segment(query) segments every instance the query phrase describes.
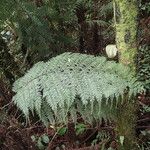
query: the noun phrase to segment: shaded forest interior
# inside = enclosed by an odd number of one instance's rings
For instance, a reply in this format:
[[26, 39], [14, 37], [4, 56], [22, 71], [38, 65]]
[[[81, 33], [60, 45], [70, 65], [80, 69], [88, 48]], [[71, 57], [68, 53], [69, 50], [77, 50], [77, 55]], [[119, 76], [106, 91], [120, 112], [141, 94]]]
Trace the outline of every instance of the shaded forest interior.
[[[65, 52], [69, 52], [80, 53], [97, 56], [104, 56], [108, 60], [118, 62], [118, 56], [112, 59], [107, 58], [105, 47], [110, 44], [115, 44], [115, 31], [113, 9], [113, 2], [110, 0], [82, 0], [78, 1], [72, 0], [54, 0], [48, 5], [46, 4], [46, 0], [38, 0], [14, 1], [2, 0], [0, 8], [1, 10], [0, 15], [2, 18], [0, 21], [0, 29], [1, 33], [0, 40], [0, 149], [5, 150], [40, 150], [44, 149], [51, 150], [97, 150], [101, 149], [112, 150], [118, 149], [118, 141], [116, 140], [115, 123], [112, 121], [102, 119], [100, 123], [92, 125], [84, 122], [83, 118], [78, 113], [78, 122], [77, 127], [71, 120], [66, 127], [58, 124], [56, 129], [52, 126], [45, 127], [38, 117], [31, 114], [28, 121], [23, 115], [21, 111], [12, 103], [12, 98], [15, 94], [12, 90], [13, 83], [19, 78], [23, 76], [35, 64], [40, 61], [45, 62], [54, 57]], [[138, 144], [137, 144], [140, 150], [149, 150], [150, 146], [150, 64], [150, 4], [149, 0], [140, 0], [139, 5], [139, 11], [138, 38], [137, 73], [139, 81], [144, 82], [146, 92], [137, 96], [138, 105], [137, 118], [135, 128]]]

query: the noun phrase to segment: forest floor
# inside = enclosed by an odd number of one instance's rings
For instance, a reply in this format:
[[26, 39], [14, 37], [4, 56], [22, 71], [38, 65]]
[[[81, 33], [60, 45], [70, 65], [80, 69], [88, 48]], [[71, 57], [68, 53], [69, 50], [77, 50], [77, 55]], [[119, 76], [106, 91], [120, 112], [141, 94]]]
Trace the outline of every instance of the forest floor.
[[[26, 123], [18, 109], [11, 103], [12, 99], [12, 93], [10, 89], [1, 81], [0, 88], [0, 144], [0, 150], [39, 150], [43, 149], [52, 150], [97, 150], [101, 149], [104, 144], [108, 148], [117, 149], [117, 144], [115, 136], [114, 128], [114, 124], [109, 122], [102, 122], [99, 126], [95, 127], [89, 126], [91, 125], [86, 125], [86, 128], [85, 128], [83, 120], [79, 118], [80, 126], [78, 132], [81, 134], [78, 134], [73, 123], [72, 122], [68, 123], [67, 132], [64, 132], [66, 128], [62, 128], [60, 134], [51, 126], [47, 128], [41, 124], [43, 123], [38, 122], [33, 119], [30, 120], [30, 122]], [[137, 98], [139, 103], [139, 108], [137, 114], [138, 117], [136, 127], [135, 127], [137, 139], [141, 145], [141, 142], [144, 148], [145, 146], [145, 150], [148, 148], [148, 143], [150, 139], [150, 111], [148, 106], [150, 106], [150, 97], [143, 95], [141, 95]], [[99, 135], [103, 135], [103, 137], [99, 138]], [[109, 134], [109, 139], [108, 137]]]

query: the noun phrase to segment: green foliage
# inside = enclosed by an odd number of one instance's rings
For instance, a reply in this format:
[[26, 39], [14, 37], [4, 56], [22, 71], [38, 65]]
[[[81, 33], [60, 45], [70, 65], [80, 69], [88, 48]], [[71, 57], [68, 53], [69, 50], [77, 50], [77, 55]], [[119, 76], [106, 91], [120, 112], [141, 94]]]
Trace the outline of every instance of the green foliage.
[[0, 36], [0, 77], [4, 79], [7, 79], [8, 82], [12, 84], [16, 78], [22, 74], [21, 70], [19, 70], [19, 67], [14, 58], [11, 54], [8, 47], [7, 46], [3, 39]]
[[143, 0], [140, 0], [140, 6], [139, 4], [140, 9], [147, 12], [148, 13], [150, 13], [150, 2], [145, 2], [143, 5], [141, 1]]
[[144, 82], [145, 88], [149, 90], [150, 90], [150, 46], [146, 45], [142, 45], [139, 49], [138, 58], [138, 72], [139, 80]]
[[144, 104], [140, 104], [142, 105], [142, 110], [141, 108], [142, 113], [150, 113], [150, 106]]
[[65, 134], [67, 131], [67, 127], [60, 127], [57, 132], [57, 134], [61, 136], [65, 135]]
[[48, 136], [45, 134], [41, 135], [40, 137], [33, 135], [31, 137], [32, 141], [36, 143], [36, 144], [39, 149], [40, 150], [45, 150], [46, 146], [44, 146], [48, 144], [50, 140]]
[[86, 125], [82, 123], [78, 123], [75, 127], [76, 135], [79, 135], [86, 131]]
[[13, 0], [1, 0], [0, 7], [0, 11], [1, 9], [0, 14], [0, 25], [5, 21], [7, 20], [5, 19], [9, 19], [13, 16], [13, 12], [15, 7], [15, 1]]
[[[95, 145], [101, 141], [102, 141], [105, 143], [102, 144], [102, 148], [100, 149], [104, 150], [103, 149], [105, 150], [105, 146], [108, 141], [109, 141], [111, 137], [110, 138], [110, 133], [107, 131], [103, 130], [99, 132], [98, 133], [96, 137], [92, 142], [92, 145]], [[104, 141], [105, 141], [106, 142], [104, 142]]]
[[110, 118], [113, 116], [114, 108], [119, 103], [121, 103], [120, 99], [124, 100], [123, 99], [124, 92], [129, 90], [129, 100], [131, 95], [135, 95], [142, 90], [142, 85], [138, 82], [136, 80], [128, 68], [120, 64], [113, 62], [107, 62], [104, 57], [96, 57], [88, 55], [75, 53], [65, 53], [58, 56], [45, 63], [41, 62], [37, 63], [33, 68], [26, 73], [26, 75], [16, 81], [14, 85], [13, 89], [16, 94], [13, 98], [14, 103], [22, 110], [27, 118], [30, 110], [33, 114], [36, 111], [40, 118], [45, 124], [49, 122], [52, 124], [59, 123], [67, 123], [67, 117], [69, 112], [71, 117], [75, 122], [77, 117], [76, 111], [80, 113], [85, 120], [91, 123], [93, 119], [98, 120], [102, 117], [106, 118]]
[[[91, 42], [93, 40], [94, 30], [94, 25], [98, 26], [97, 36], [100, 29], [100, 39], [106, 39], [110, 38], [110, 34], [113, 36], [111, 36], [114, 40], [114, 33], [110, 27], [112, 23], [112, 1], [108, 0], [104, 2], [103, 1], [79, 0], [80, 1], [72, 0], [52, 0], [50, 1], [46, 0], [42, 0], [42, 2], [26, 0], [2, 0], [0, 7], [2, 8], [1, 10], [0, 17], [2, 16], [1, 22], [2, 30], [6, 29], [6, 25], [10, 24], [9, 25], [12, 29], [16, 36], [15, 42], [11, 48], [14, 49], [18, 48], [20, 51], [22, 43], [29, 50], [28, 55], [32, 55], [38, 57], [38, 59], [43, 60], [60, 53], [64, 52], [64, 49], [68, 51], [70, 47], [74, 47], [75, 50], [79, 45], [80, 34], [83, 34], [85, 43], [86, 46], [84, 50], [93, 48]], [[79, 27], [81, 22], [87, 27]], [[84, 34], [81, 28], [85, 28]], [[82, 17], [82, 15], [85, 16], [85, 21]], [[82, 21], [79, 23], [80, 18]]]
[[81, 48], [80, 51], [81, 52], [85, 52], [95, 54], [101, 53], [102, 54], [103, 49], [106, 45], [106, 43], [113, 43], [115, 38], [114, 30], [112, 21], [113, 15], [112, 1], [111, 0], [99, 1], [84, 0], [80, 0], [76, 5], [76, 13], [78, 20], [80, 31], [79, 29], [80, 40], [79, 44], [80, 44], [79, 48]]
[[145, 130], [141, 131], [141, 132], [139, 136], [139, 145], [138, 146], [140, 150], [149, 150], [150, 146], [150, 140], [149, 142], [150, 136], [150, 131], [148, 130]]
[[75, 6], [75, 0], [70, 1], [68, 0], [55, 0], [51, 1], [43, 0], [43, 1], [39, 6], [36, 2], [27, 0], [12, 0], [8, 1], [6, 0], [6, 4], [3, 0], [1, 6], [3, 11], [2, 11], [0, 15], [4, 17], [3, 18], [0, 22], [4, 24], [5, 20], [10, 20], [11, 26], [15, 31], [21, 43], [22, 43], [29, 49], [37, 52], [42, 56], [51, 55], [55, 55], [55, 53], [58, 49], [60, 50], [58, 53], [62, 52], [64, 50], [64, 46], [66, 47], [70, 44], [74, 45], [73, 44], [73, 35], [69, 33], [74, 28], [73, 24], [74, 26], [76, 23], [76, 18], [73, 9]]

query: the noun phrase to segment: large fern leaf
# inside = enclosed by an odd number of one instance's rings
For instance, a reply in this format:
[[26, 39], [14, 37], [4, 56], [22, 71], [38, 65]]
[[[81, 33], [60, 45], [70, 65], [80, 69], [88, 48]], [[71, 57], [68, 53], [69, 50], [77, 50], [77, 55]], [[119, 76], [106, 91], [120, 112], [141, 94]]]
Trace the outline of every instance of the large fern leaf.
[[103, 57], [96, 57], [89, 55], [74, 53], [65, 53], [51, 59], [47, 63], [41, 62], [37, 63], [34, 67], [30, 69], [26, 75], [16, 81], [13, 88], [16, 94], [13, 98], [13, 100], [17, 106], [21, 109], [26, 116], [29, 116], [29, 111], [33, 112], [36, 111], [39, 116], [44, 122], [57, 123], [67, 122], [67, 118], [68, 114], [76, 121], [76, 112], [79, 112], [86, 121], [91, 121], [94, 119], [99, 119], [102, 117], [106, 118], [110, 118], [112, 114], [114, 107], [118, 103], [120, 103], [120, 96], [124, 95], [125, 90], [129, 90], [129, 95], [134, 95], [138, 92], [142, 90], [142, 85], [138, 83], [128, 68], [120, 64], [113, 62], [109, 62]]

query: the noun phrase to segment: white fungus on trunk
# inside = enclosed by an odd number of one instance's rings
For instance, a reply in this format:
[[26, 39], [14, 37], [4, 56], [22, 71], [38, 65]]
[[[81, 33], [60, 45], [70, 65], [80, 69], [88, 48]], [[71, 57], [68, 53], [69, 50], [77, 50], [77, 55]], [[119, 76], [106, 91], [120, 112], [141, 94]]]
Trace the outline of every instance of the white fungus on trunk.
[[107, 45], [106, 48], [106, 53], [109, 59], [110, 58], [114, 58], [117, 54], [118, 49], [117, 49], [116, 45]]

